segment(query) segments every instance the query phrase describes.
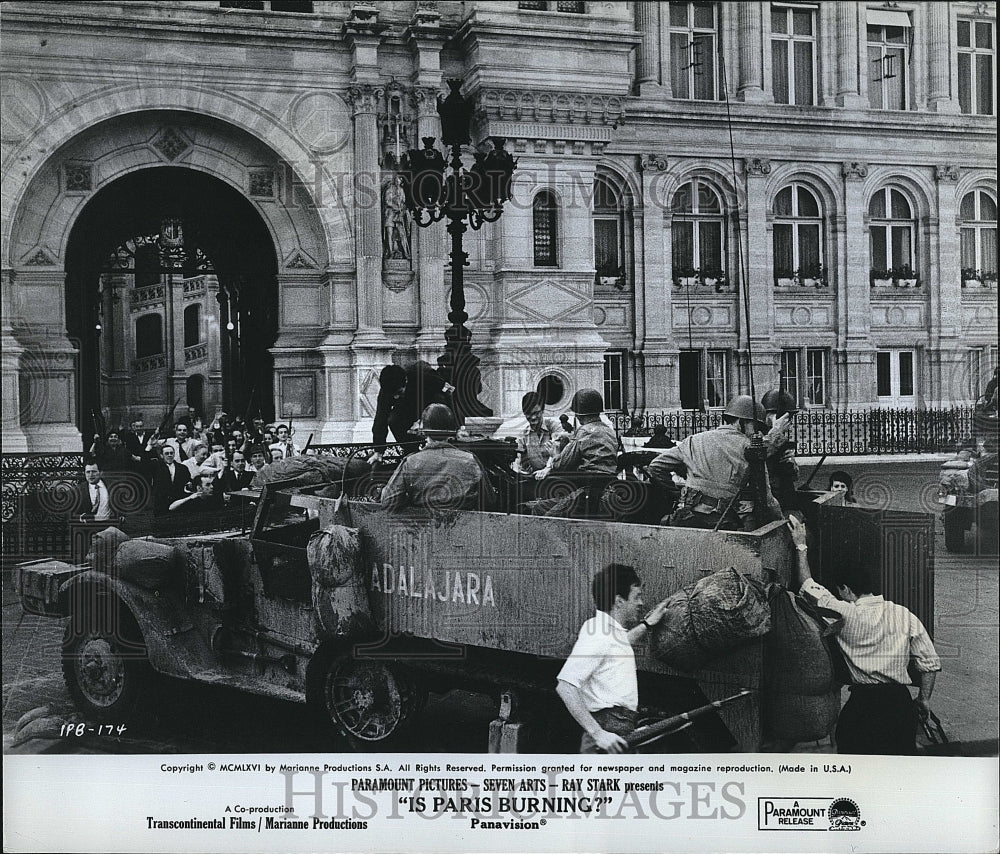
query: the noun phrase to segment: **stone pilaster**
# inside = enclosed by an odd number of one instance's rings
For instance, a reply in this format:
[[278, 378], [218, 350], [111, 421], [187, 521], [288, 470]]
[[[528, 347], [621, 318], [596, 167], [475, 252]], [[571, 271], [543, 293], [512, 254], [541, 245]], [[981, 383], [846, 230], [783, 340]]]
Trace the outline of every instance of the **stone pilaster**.
[[867, 99], [860, 94], [859, 59], [859, 31], [858, 16], [864, 12], [864, 7], [853, 2], [845, 2], [838, 0], [836, 12], [836, 103], [841, 106], [853, 109], [861, 109], [867, 107]]
[[941, 113], [959, 113], [959, 107], [956, 99], [952, 98], [950, 66], [952, 40], [949, 23], [949, 3], [928, 3], [923, 10], [927, 26], [926, 32], [929, 72], [927, 106], [930, 111]]
[[946, 405], [967, 397], [963, 372], [957, 371], [943, 351], [954, 350], [963, 340], [961, 261], [959, 230], [955, 226], [958, 213], [957, 183], [960, 176], [958, 168], [953, 165], [939, 165], [935, 171], [937, 187], [936, 216], [930, 236], [930, 268], [924, 278], [929, 291], [930, 348], [941, 350], [937, 377], [932, 376], [932, 389], [939, 388], [941, 393], [935, 396], [936, 400], [929, 401], [930, 405]]
[[[423, 228], [413, 225], [416, 233], [419, 298], [419, 322], [418, 349], [425, 354], [440, 353], [444, 346], [444, 332], [447, 324], [448, 298], [444, 279], [445, 275], [446, 222], [443, 220]], [[436, 100], [440, 91], [440, 71], [436, 85], [421, 86], [414, 91], [413, 98], [417, 122], [417, 145], [423, 137], [432, 137], [440, 141], [440, 122], [436, 106]]]
[[[746, 229], [741, 238], [746, 247], [748, 263], [746, 272], [748, 279], [750, 343], [754, 350], [770, 347], [774, 329], [774, 282], [771, 274], [772, 262], [770, 241], [758, 239], [750, 240], [749, 235], [768, 235], [768, 227], [766, 182], [772, 168], [769, 159], [754, 157], [745, 159], [744, 163], [746, 210]], [[741, 322], [738, 337], [746, 345], [746, 331]], [[733, 223], [733, 228], [743, 228], [744, 224], [737, 217]], [[742, 300], [738, 312], [743, 312]]]
[[0, 270], [0, 299], [2, 306], [0, 313], [0, 367], [2, 371], [2, 395], [0, 402], [2, 409], [2, 430], [4, 451], [10, 453], [28, 451], [27, 439], [21, 425], [19, 381], [20, 367], [20, 359], [24, 349], [16, 340], [12, 333], [12, 321], [15, 316], [16, 306], [14, 295], [14, 274], [10, 269]]
[[844, 295], [839, 304], [843, 312], [840, 322], [841, 329], [846, 331], [844, 335], [845, 353], [845, 370], [848, 384], [843, 405], [850, 406], [862, 403], [871, 403], [874, 399], [874, 359], [870, 336], [871, 306], [871, 292], [869, 276], [869, 231], [865, 220], [866, 208], [864, 202], [864, 181], [868, 173], [868, 164], [852, 160], [843, 164], [845, 210], [844, 241], [841, 287]]
[[766, 97], [763, 86], [762, 4], [755, 2], [743, 2], [738, 4], [739, 60], [739, 83], [737, 95], [738, 99], [745, 102], [758, 103], [764, 101]]
[[636, 27], [641, 36], [637, 62], [637, 80], [640, 94], [645, 94], [650, 91], [661, 91], [659, 86], [661, 78], [660, 34], [661, 4], [648, 0], [640, 0], [635, 5]]
[[353, 110], [354, 129], [355, 217], [355, 248], [357, 292], [358, 327], [356, 343], [386, 347], [387, 341], [382, 330], [382, 304], [383, 300], [381, 276], [382, 246], [379, 182], [379, 155], [377, 121], [377, 109], [380, 90], [368, 83], [350, 87], [349, 95]]

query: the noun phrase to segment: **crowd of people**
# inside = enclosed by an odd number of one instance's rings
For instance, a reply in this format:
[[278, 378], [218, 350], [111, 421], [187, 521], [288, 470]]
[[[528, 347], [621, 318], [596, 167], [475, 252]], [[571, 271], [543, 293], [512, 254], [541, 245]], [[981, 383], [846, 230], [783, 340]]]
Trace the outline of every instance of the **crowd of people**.
[[[109, 490], [106, 480], [112, 484], [128, 473], [145, 481], [149, 485], [153, 515], [200, 512], [221, 508], [226, 493], [250, 488], [256, 474], [278, 460], [304, 453], [294, 440], [292, 426], [282, 423], [267, 423], [257, 416], [248, 425], [239, 417], [231, 418], [223, 412], [208, 426], [192, 408], [177, 418], [168, 432], [165, 424], [153, 430], [146, 429], [143, 415], [134, 415], [127, 429], [111, 429], [94, 435], [85, 455], [85, 475], [91, 494], [78, 502], [81, 516], [102, 522], [120, 515], [125, 508], [115, 506], [113, 490]], [[93, 499], [96, 486], [103, 488], [103, 503]]]

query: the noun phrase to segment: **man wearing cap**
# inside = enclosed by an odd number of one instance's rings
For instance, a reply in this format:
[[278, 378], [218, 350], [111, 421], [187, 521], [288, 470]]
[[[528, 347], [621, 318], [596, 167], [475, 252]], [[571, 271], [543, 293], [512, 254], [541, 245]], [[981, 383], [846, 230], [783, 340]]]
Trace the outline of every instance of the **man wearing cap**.
[[795, 487], [799, 471], [795, 456], [795, 444], [790, 435], [791, 423], [798, 411], [793, 398], [788, 392], [781, 390], [770, 390], [763, 395], [761, 402], [766, 414], [766, 424], [769, 431], [765, 441], [768, 446], [766, 465], [772, 493], [784, 514], [798, 508], [798, 498]]
[[749, 464], [745, 455], [752, 436], [764, 426], [765, 412], [749, 395], [739, 395], [731, 400], [725, 410], [719, 427], [690, 436], [658, 456], [646, 467], [650, 477], [666, 488], [672, 483], [671, 473], [681, 468], [686, 468], [686, 483], [669, 523], [674, 526], [713, 529], [717, 527], [726, 530], [750, 530], [767, 520], [781, 518], [780, 509], [767, 483], [765, 493], [768, 507], [758, 509], [747, 475]]
[[434, 510], [490, 509], [495, 501], [495, 495], [478, 460], [471, 452], [460, 449], [451, 443], [458, 430], [457, 420], [449, 407], [435, 403], [425, 407], [420, 420], [422, 433], [427, 437], [427, 442], [421, 450], [404, 458], [382, 491], [381, 507], [395, 511], [410, 506], [430, 508]]
[[565, 446], [552, 460], [548, 478], [550, 490], [557, 483], [563, 482], [575, 488], [586, 489], [587, 515], [593, 516], [599, 513], [601, 496], [604, 490], [617, 475], [617, 456], [619, 441], [612, 428], [602, 421], [603, 399], [600, 393], [593, 389], [581, 389], [575, 393], [571, 402], [571, 409], [576, 415], [579, 425]]

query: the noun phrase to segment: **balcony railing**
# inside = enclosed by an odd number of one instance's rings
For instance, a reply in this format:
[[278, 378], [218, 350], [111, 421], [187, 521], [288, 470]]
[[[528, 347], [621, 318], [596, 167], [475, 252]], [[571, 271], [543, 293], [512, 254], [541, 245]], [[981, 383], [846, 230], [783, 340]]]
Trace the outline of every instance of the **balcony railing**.
[[[838, 411], [822, 409], [801, 410], [793, 421], [793, 437], [797, 443], [797, 453], [801, 456], [876, 455], [906, 453], [942, 453], [956, 450], [959, 444], [973, 438], [972, 407], [953, 407], [940, 409], [879, 409]], [[670, 438], [677, 441], [693, 433], [714, 428], [721, 423], [721, 409], [706, 412], [687, 411], [608, 414], [620, 434], [627, 436], [649, 436], [656, 425], [664, 425]]]

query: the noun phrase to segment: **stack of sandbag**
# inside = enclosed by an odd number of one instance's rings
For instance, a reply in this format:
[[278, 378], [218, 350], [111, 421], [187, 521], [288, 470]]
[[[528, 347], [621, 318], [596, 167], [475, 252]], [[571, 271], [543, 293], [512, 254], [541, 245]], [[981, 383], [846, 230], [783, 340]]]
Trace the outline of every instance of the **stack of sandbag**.
[[840, 708], [840, 685], [834, 676], [834, 661], [830, 645], [837, 643], [826, 623], [804, 610], [797, 597], [779, 585], [775, 585], [771, 599], [771, 630], [765, 642], [764, 691], [762, 710], [764, 738], [769, 741], [793, 743], [823, 739], [834, 730]]
[[312, 579], [312, 600], [319, 633], [327, 637], [357, 637], [371, 632], [374, 626], [365, 587], [361, 547], [358, 528], [334, 525], [312, 535], [307, 546], [307, 557]]
[[118, 528], [109, 527], [93, 535], [91, 539], [91, 551], [87, 554], [86, 559], [92, 569], [99, 572], [109, 572], [113, 564], [114, 558], [120, 545], [131, 538]]
[[260, 489], [264, 484], [279, 481], [293, 481], [289, 486], [300, 486], [330, 483], [339, 485], [344, 476], [345, 466], [347, 470], [348, 493], [352, 483], [362, 478], [369, 473], [369, 467], [364, 461], [355, 457], [348, 462], [348, 457], [298, 455], [283, 459], [263, 467], [261, 471], [257, 472], [251, 485], [251, 489]]
[[122, 543], [116, 551], [112, 566], [112, 574], [121, 579], [150, 590], [158, 590], [170, 587], [182, 587], [185, 580], [186, 558], [181, 549], [149, 539], [132, 539]]
[[668, 599], [666, 613], [651, 634], [651, 652], [657, 659], [674, 668], [688, 672], [696, 671], [717, 657], [767, 633], [770, 626], [770, 611], [762, 584], [731, 567], [706, 576], [694, 584], [686, 586]]

